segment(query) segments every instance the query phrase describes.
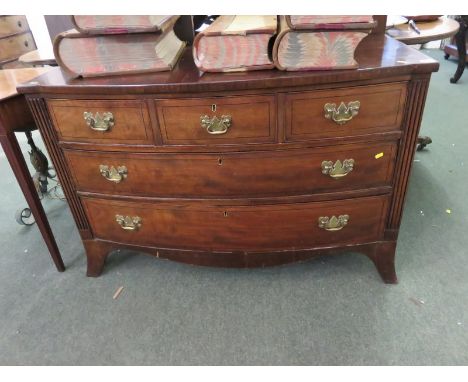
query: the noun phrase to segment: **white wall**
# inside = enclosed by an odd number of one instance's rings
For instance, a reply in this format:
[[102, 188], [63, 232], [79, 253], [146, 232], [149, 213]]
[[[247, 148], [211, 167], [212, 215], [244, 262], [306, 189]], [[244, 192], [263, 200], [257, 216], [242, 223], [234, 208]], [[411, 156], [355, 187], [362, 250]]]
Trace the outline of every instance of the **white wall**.
[[47, 27], [44, 16], [36, 14], [26, 14], [26, 17], [31, 30], [35, 40], [38, 50], [44, 53], [45, 56], [53, 56], [53, 51], [52, 44]]

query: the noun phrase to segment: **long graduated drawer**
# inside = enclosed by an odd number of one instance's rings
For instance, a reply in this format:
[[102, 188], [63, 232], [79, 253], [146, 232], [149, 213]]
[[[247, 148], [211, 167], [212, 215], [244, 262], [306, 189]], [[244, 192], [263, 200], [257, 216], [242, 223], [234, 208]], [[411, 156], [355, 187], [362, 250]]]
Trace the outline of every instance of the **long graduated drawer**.
[[344, 244], [358, 242], [375, 241], [382, 238], [385, 218], [388, 210], [389, 196], [377, 196], [334, 201], [256, 206], [234, 206], [224, 205], [201, 206], [190, 202], [180, 203], [163, 203], [127, 202], [100, 199], [82, 198], [93, 232], [97, 238], [124, 243], [162, 248], [196, 249], [206, 251], [262, 251], [296, 249], [305, 249], [320, 245]]
[[311, 194], [319, 192], [333, 192], [383, 186], [391, 186], [397, 150], [397, 143], [382, 143], [343, 145], [302, 150], [269, 151], [249, 153], [181, 154], [139, 154], [94, 152], [65, 150], [65, 154], [73, 174], [78, 190], [87, 192], [102, 193], [113, 195], [135, 195], [159, 197], [181, 197], [198, 198], [221, 197], [247, 197], [263, 195], [273, 196]]

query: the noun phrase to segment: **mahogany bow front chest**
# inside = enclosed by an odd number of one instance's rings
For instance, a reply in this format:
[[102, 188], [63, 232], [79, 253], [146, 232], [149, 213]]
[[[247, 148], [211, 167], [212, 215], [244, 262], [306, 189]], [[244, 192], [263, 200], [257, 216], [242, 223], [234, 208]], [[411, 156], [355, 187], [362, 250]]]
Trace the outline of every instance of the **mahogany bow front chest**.
[[438, 70], [438, 63], [417, 51], [383, 35], [369, 35], [355, 52], [360, 69], [316, 72], [284, 72], [273, 70], [250, 72], [200, 75], [188, 50], [172, 72], [127, 76], [69, 80], [58, 68], [19, 88], [25, 94], [58, 174], [85, 247], [88, 263], [87, 276], [100, 276], [108, 252], [124, 247], [187, 263], [216, 266], [249, 267], [273, 265], [303, 260], [319, 255], [347, 251], [361, 252], [371, 259], [385, 282], [396, 283], [394, 255], [406, 190], [431, 72]]

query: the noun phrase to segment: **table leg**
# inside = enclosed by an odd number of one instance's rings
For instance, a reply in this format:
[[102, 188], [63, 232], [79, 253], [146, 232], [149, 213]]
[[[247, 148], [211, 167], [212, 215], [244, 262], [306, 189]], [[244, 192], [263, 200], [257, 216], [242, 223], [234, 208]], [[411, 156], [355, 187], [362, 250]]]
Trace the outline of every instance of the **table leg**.
[[417, 144], [418, 143], [417, 149], [418, 151], [422, 151], [426, 146], [427, 145], [432, 143], [432, 139], [428, 136], [418, 136]]
[[63, 261], [56, 243], [51, 229], [39, 198], [22, 153], [14, 133], [11, 132], [0, 136], [0, 142], [11, 166], [23, 193], [32, 212], [41, 233], [45, 241], [58, 272], [63, 272], [65, 268]]
[[458, 66], [455, 74], [450, 80], [451, 83], [456, 83], [462, 75], [464, 71], [466, 64], [466, 40], [467, 26], [468, 20], [461, 18], [458, 20], [460, 24], [460, 28], [456, 35], [455, 34], [455, 39], [457, 47], [458, 57]]

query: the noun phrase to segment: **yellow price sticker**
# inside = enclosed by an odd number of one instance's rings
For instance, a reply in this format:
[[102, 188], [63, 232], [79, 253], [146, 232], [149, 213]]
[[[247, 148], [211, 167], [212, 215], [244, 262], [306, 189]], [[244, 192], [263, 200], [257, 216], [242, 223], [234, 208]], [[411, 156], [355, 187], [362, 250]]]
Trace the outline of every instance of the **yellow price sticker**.
[[385, 153], [381, 152], [375, 155], [375, 159], [378, 159], [383, 157], [385, 155], [383, 154]]

